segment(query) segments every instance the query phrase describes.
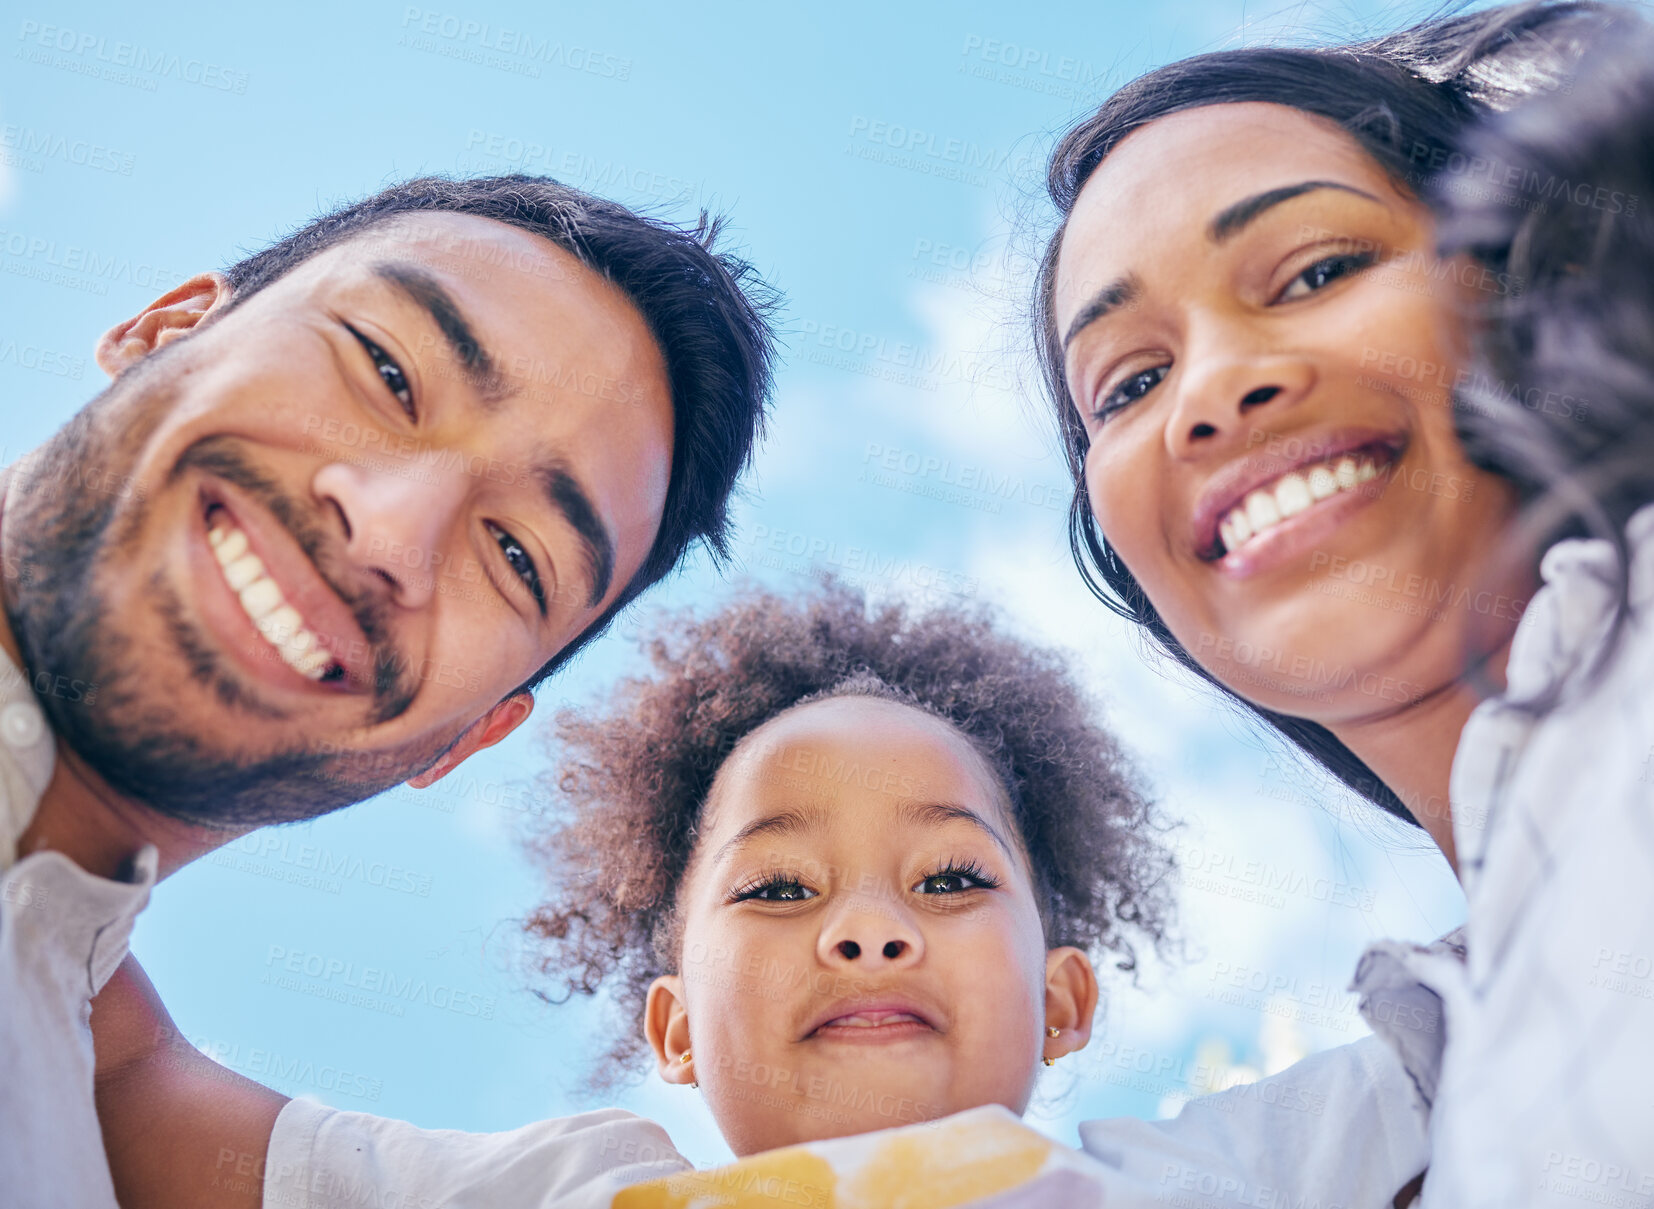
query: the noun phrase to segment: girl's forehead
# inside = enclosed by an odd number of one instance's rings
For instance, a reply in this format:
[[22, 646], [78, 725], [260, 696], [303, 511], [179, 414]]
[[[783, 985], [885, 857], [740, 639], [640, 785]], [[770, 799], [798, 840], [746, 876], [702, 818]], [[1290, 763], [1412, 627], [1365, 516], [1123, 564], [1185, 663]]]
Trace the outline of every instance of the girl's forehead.
[[845, 696], [816, 701], [785, 712], [748, 734], [736, 747], [715, 778], [702, 827], [703, 843], [740, 830], [761, 814], [786, 807], [828, 810], [828, 821], [854, 827], [912, 819], [911, 804], [932, 803], [958, 805], [981, 815], [1009, 842], [1016, 842], [1008, 800], [996, 774], [963, 734], [946, 721], [913, 706], [880, 698]]

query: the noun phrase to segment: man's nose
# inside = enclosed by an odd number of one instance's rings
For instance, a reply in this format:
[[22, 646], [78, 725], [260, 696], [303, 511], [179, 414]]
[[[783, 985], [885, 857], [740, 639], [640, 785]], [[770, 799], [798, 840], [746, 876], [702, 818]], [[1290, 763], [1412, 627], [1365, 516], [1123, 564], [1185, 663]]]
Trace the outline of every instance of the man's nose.
[[409, 609], [423, 608], [434, 597], [437, 573], [456, 529], [460, 524], [468, 488], [463, 475], [442, 474], [416, 475], [333, 462], [316, 471], [312, 490], [324, 503], [331, 504], [341, 522], [346, 556], [355, 566], [380, 577], [391, 586], [393, 603]]

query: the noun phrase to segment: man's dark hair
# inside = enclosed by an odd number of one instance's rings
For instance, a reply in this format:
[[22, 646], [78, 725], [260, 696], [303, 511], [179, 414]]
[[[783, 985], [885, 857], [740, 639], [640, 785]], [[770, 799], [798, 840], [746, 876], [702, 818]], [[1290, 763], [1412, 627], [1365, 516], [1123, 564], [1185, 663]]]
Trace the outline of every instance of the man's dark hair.
[[729, 542], [728, 500], [763, 431], [771, 385], [774, 338], [769, 321], [777, 296], [744, 259], [714, 249], [723, 223], [703, 213], [694, 226], [676, 226], [547, 178], [519, 175], [465, 179], [421, 176], [330, 212], [224, 271], [232, 289], [231, 309], [325, 249], [401, 216], [426, 212], [457, 213], [495, 220], [550, 240], [620, 289], [646, 321], [666, 361], [673, 409], [674, 445], [669, 484], [659, 533], [641, 567], [606, 611], [515, 691], [532, 689], [600, 635], [630, 602], [673, 570], [697, 540], [704, 544], [717, 564], [727, 558]]

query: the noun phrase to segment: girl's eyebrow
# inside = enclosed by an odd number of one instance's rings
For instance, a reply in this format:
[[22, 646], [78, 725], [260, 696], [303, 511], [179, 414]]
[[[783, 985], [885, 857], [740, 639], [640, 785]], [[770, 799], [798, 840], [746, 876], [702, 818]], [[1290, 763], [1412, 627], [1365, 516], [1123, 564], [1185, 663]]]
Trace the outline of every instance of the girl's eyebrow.
[[1361, 189], [1335, 181], [1311, 180], [1264, 191], [1243, 199], [1225, 208], [1213, 217], [1208, 227], [1208, 240], [1215, 244], [1224, 243], [1269, 209], [1306, 193], [1318, 190], [1331, 189], [1347, 192], [1382, 205], [1381, 199]]
[[819, 829], [825, 822], [826, 811], [818, 806], [803, 810], [786, 810], [754, 820], [741, 828], [732, 838], [719, 848], [713, 859], [716, 864], [732, 851], [760, 835], [775, 835], [796, 834]]
[[902, 804], [899, 812], [910, 822], [932, 824], [953, 821], [962, 821], [970, 823], [984, 832], [1013, 860], [1017, 856], [1011, 845], [1000, 835], [999, 831], [980, 815], [966, 807], [952, 803], [907, 801]]

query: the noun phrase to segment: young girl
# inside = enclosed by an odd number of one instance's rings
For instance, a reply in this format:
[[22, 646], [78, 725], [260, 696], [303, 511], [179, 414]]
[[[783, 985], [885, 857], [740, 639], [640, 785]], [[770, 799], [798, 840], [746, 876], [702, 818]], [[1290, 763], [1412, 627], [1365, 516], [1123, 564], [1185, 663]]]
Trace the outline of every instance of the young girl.
[[[1644, 610], [1654, 572], [1650, 322], [1650, 43], [1641, 19], [1586, 5], [1522, 5], [1431, 24], [1365, 47], [1214, 55], [1174, 65], [1130, 85], [1062, 141], [1048, 175], [1065, 224], [1043, 263], [1040, 337], [1076, 486], [1071, 532], [1082, 575], [1180, 662], [1246, 705], [1357, 791], [1425, 828], [1460, 874], [1470, 905], [1464, 944], [1376, 946], [1357, 973], [1366, 1012], [1405, 1057], [1430, 1121], [1433, 1154], [1426, 1205], [1645, 1204], [1654, 1192], [1654, 1111], [1645, 1076], [1654, 1029], [1647, 956], [1654, 948], [1649, 744], [1654, 733], [1653, 648]], [[1472, 122], [1526, 90], [1540, 94], [1485, 135]], [[1441, 231], [1419, 188], [1434, 180], [1449, 221]], [[1620, 49], [1572, 69], [1581, 48], [1597, 42]]]
[[[569, 991], [610, 990], [617, 1015], [601, 1073], [618, 1077], [652, 1064], [664, 1080], [703, 1095], [738, 1162], [694, 1174], [657, 1126], [625, 1113], [600, 1111], [493, 1136], [437, 1131], [293, 1100], [260, 1131], [230, 1128], [242, 1084], [201, 1080], [184, 1122], [173, 1116], [151, 1150], [185, 1134], [221, 1155], [251, 1154], [266, 1204], [596, 1205], [961, 1205], [1004, 1194], [998, 1205], [1263, 1203], [1384, 1206], [1426, 1160], [1405, 1077], [1376, 1038], [1318, 1056], [1273, 1079], [1192, 1102], [1174, 1122], [1096, 1121], [1081, 1125], [1082, 1151], [1062, 1147], [1019, 1123], [1041, 1070], [1087, 1044], [1099, 998], [1094, 958], [1132, 969], [1137, 945], [1164, 937], [1169, 863], [1131, 769], [1058, 658], [998, 633], [985, 617], [868, 609], [857, 593], [831, 585], [800, 601], [754, 591], [711, 618], [668, 617], [650, 646], [654, 673], [623, 685], [600, 709], [561, 717], [558, 787], [567, 808], [538, 847], [548, 862], [550, 897], [531, 918], [545, 973]], [[173, 1163], [164, 1199], [177, 1206], [190, 1170]], [[143, 1203], [147, 1190], [127, 1187], [124, 1204]]]

